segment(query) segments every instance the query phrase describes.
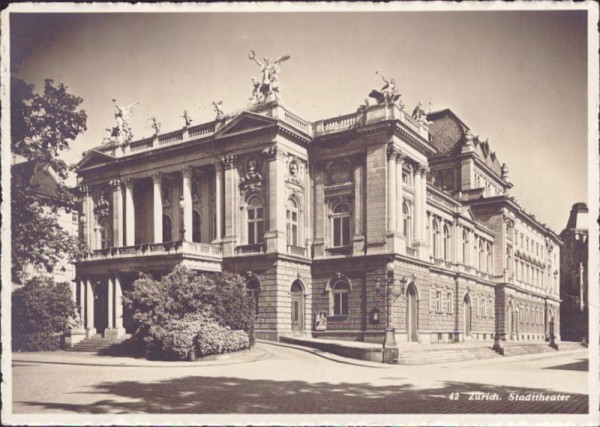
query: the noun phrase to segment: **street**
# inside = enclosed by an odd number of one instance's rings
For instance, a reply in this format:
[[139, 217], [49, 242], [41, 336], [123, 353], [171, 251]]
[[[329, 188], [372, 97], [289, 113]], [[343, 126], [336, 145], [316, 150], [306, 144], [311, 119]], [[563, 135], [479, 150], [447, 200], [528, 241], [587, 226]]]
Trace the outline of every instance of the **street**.
[[423, 366], [398, 366], [352, 363], [342, 363], [299, 349], [259, 342], [246, 358], [232, 358], [221, 363], [202, 362], [169, 364], [87, 354], [55, 353], [40, 361], [39, 354], [13, 354], [13, 413], [121, 413], [366, 413], [383, 414], [406, 413], [587, 413], [587, 354], [585, 350], [573, 352]]

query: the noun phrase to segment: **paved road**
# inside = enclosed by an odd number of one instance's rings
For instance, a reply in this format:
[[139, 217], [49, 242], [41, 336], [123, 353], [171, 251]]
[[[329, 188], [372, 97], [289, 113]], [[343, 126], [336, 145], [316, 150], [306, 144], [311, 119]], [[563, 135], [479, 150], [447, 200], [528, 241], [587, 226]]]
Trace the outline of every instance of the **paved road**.
[[[303, 350], [261, 343], [253, 351], [254, 357], [238, 359], [208, 365], [184, 363], [157, 366], [145, 361], [123, 364], [123, 359], [73, 353], [56, 353], [42, 362], [26, 355], [16, 355], [13, 364], [13, 413], [93, 413], [97, 414], [166, 413], [358, 413], [402, 414], [412, 413], [587, 413], [586, 383], [587, 379], [587, 353], [583, 351], [547, 354], [536, 357], [497, 359], [426, 366], [361, 365], [341, 363]], [[525, 399], [539, 399], [547, 396], [564, 401], [509, 401], [510, 393]], [[482, 400], [468, 399], [475, 391]]]

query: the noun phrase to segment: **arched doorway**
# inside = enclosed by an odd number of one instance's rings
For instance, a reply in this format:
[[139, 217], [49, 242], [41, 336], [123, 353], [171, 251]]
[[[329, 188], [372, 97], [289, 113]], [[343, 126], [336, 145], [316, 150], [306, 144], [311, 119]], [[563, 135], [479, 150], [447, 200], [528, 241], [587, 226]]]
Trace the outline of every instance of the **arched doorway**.
[[407, 289], [407, 329], [408, 341], [413, 342], [418, 342], [418, 312], [417, 291], [415, 286], [411, 283]]
[[464, 333], [465, 337], [470, 337], [471, 333], [472, 326], [471, 323], [471, 300], [468, 294], [466, 294], [463, 301], [464, 321]]
[[108, 284], [104, 281], [99, 281], [93, 284], [94, 304], [94, 327], [98, 334], [103, 334], [108, 325]]
[[297, 333], [304, 332], [304, 291], [302, 283], [298, 279], [292, 283], [291, 290], [291, 317], [292, 331]]

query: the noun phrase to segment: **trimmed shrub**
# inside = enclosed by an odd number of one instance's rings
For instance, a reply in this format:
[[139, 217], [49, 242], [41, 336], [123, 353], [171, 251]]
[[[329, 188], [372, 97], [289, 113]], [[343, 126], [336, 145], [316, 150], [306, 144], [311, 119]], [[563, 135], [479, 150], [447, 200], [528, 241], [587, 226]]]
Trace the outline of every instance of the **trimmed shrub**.
[[254, 344], [254, 319], [251, 300], [247, 295], [243, 278], [238, 275], [230, 273], [216, 273], [200, 274], [189, 270], [179, 265], [158, 282], [147, 275], [141, 275], [134, 283], [131, 292], [125, 292], [123, 300], [127, 308], [133, 312], [133, 318], [139, 324], [133, 338], [144, 346], [149, 358], [181, 359], [190, 347], [190, 336], [207, 338], [197, 338], [197, 343], [206, 343], [199, 355], [216, 354], [226, 351], [233, 351], [243, 348], [244, 342], [239, 333], [233, 334], [224, 331], [228, 328], [230, 332], [243, 331], [249, 346]]
[[69, 318], [75, 315], [75, 305], [72, 300], [71, 291], [68, 283], [54, 283], [53, 279], [48, 277], [34, 277], [12, 293], [12, 347], [14, 351], [32, 351], [55, 350], [60, 349], [63, 332], [68, 328]]

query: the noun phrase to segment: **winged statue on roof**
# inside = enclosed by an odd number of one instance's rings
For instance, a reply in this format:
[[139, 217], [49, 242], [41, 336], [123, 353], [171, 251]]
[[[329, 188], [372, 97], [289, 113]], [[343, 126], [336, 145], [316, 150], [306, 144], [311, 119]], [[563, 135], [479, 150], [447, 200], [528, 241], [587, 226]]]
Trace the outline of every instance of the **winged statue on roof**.
[[384, 83], [383, 87], [379, 90], [373, 90], [369, 93], [369, 97], [374, 98], [377, 102], [377, 104], [395, 104], [402, 108], [404, 107], [400, 100], [401, 94], [399, 94], [396, 85], [395, 79], [391, 78], [390, 80], [386, 79], [386, 78], [376, 70], [375, 74], [380, 76]]
[[289, 55], [280, 56], [273, 61], [269, 58], [264, 57], [262, 62], [256, 58], [255, 51], [251, 50], [248, 58], [259, 66], [261, 73], [261, 79], [256, 79], [252, 78], [253, 88], [252, 96], [250, 99], [256, 102], [265, 102], [270, 95], [274, 95], [275, 99], [279, 99], [280, 95], [279, 73], [281, 69], [280, 64], [290, 59]]

